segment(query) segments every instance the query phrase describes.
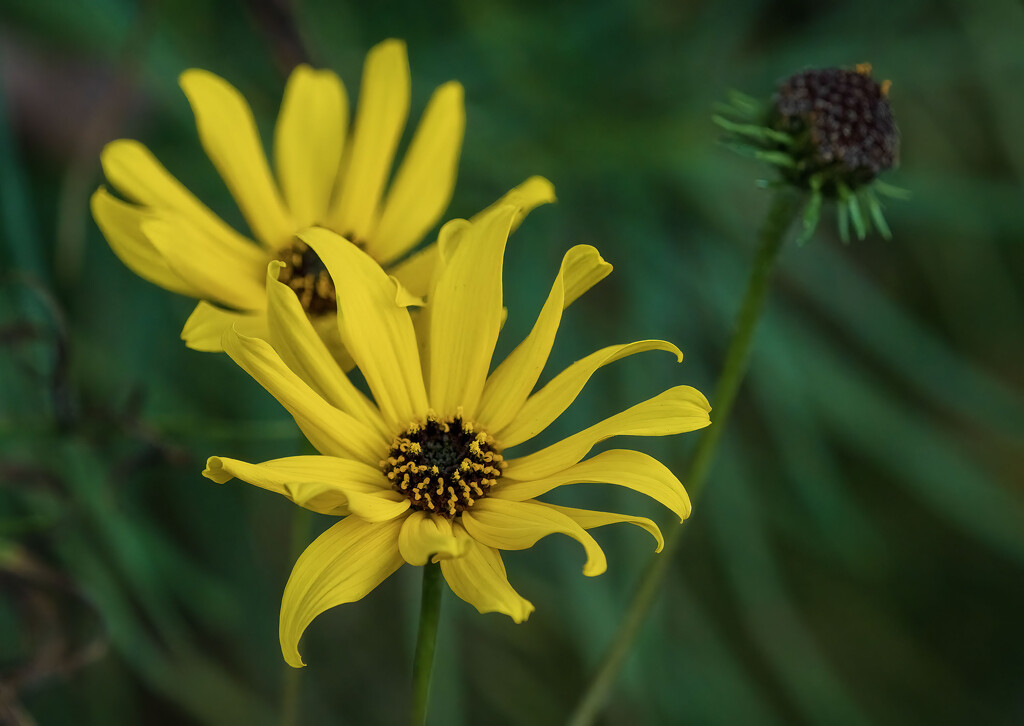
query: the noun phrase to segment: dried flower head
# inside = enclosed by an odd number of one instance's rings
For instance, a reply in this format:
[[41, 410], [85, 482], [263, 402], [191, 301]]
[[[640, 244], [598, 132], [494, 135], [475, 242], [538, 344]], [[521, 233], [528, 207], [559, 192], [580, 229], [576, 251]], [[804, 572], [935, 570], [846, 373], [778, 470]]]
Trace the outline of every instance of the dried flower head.
[[768, 105], [738, 93], [731, 94], [730, 103], [713, 120], [728, 132], [727, 143], [736, 150], [772, 164], [781, 174], [779, 182], [811, 193], [804, 212], [802, 241], [807, 240], [816, 227], [823, 198], [836, 200], [839, 216], [839, 230], [844, 241], [848, 240], [851, 221], [858, 238], [863, 239], [872, 225], [887, 239], [891, 236], [876, 193], [900, 197], [901, 191], [876, 180], [879, 174], [896, 166], [899, 158], [900, 137], [889, 101], [890, 81], [877, 82], [871, 75], [871, 65], [861, 64], [852, 69], [834, 68], [804, 70], [784, 80]]

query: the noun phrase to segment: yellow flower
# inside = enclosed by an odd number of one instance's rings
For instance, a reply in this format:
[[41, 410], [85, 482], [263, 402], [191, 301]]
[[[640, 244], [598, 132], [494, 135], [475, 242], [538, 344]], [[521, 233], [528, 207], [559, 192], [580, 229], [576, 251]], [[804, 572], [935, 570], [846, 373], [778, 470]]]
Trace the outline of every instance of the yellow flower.
[[[265, 270], [270, 259], [286, 262], [280, 278], [289, 284], [335, 353], [341, 355], [333, 321], [334, 289], [318, 259], [295, 236], [312, 225], [330, 229], [359, 245], [416, 296], [425, 293], [438, 255], [434, 247], [402, 259], [437, 222], [452, 198], [465, 121], [462, 85], [452, 80], [436, 89], [386, 195], [385, 187], [410, 108], [410, 72], [404, 43], [394, 39], [381, 42], [367, 54], [354, 126], [348, 134], [348, 99], [342, 82], [334, 72], [298, 66], [289, 78], [274, 133], [273, 158], [276, 177], [270, 170], [250, 107], [240, 93], [222, 78], [201, 69], [184, 71], [179, 81], [193, 109], [201, 144], [236, 200], [257, 244], [225, 223], [172, 176], [140, 142], [122, 139], [109, 143], [100, 156], [106, 178], [129, 202], [121, 201], [101, 186], [90, 200], [94, 217], [117, 256], [140, 276], [166, 289], [200, 299], [181, 335], [189, 346], [201, 350], [219, 350], [222, 332], [233, 325], [250, 334], [266, 336]], [[550, 183], [536, 176], [512, 192], [527, 209], [554, 198]]]
[[662, 547], [661, 532], [651, 519], [551, 505], [535, 499], [557, 487], [579, 483], [612, 483], [649, 495], [683, 519], [691, 508], [683, 486], [663, 464], [638, 451], [615, 449], [584, 459], [596, 443], [617, 435], [661, 436], [694, 430], [710, 424], [707, 398], [690, 386], [675, 387], [536, 452], [506, 458], [505, 450], [525, 443], [548, 427], [571, 403], [599, 367], [641, 351], [664, 350], [683, 357], [673, 344], [655, 339], [606, 347], [576, 362], [534, 393], [565, 308], [612, 270], [593, 247], [579, 244], [568, 251], [533, 329], [520, 345], [488, 375], [503, 316], [502, 271], [505, 242], [519, 211], [512, 205], [499, 205], [472, 223], [457, 219], [441, 228], [439, 268], [421, 326], [415, 328], [396, 283], [363, 251], [321, 228], [300, 236], [317, 253], [337, 285], [340, 334], [369, 386], [375, 403], [358, 391], [330, 356], [288, 287], [279, 281], [282, 263], [270, 263], [267, 276], [269, 339], [265, 341], [232, 330], [224, 335], [224, 350], [284, 405], [322, 456], [297, 456], [254, 464], [221, 457], [210, 457], [204, 475], [219, 483], [235, 477], [280, 494], [313, 511], [342, 517], [307, 548], [295, 565], [283, 595], [279, 636], [286, 662], [301, 667], [298, 640], [313, 618], [333, 606], [361, 599], [403, 564], [422, 565], [436, 560], [453, 592], [483, 612], [502, 612], [521, 623], [534, 608], [509, 585], [499, 550], [524, 550], [551, 533], [563, 533], [581, 542], [587, 556], [583, 574], [595, 577], [606, 569], [604, 554], [587, 529], [624, 521], [644, 527]]

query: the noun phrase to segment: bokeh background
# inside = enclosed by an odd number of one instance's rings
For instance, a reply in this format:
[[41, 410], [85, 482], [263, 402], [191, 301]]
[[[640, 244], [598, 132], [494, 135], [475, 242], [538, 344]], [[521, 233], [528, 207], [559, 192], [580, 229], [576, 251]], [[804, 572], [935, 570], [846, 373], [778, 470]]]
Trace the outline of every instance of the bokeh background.
[[[0, 722], [19, 724], [278, 724], [285, 669], [277, 642], [278, 603], [295, 554], [330, 522], [298, 515], [290, 503], [238, 482], [217, 486], [198, 475], [208, 454], [258, 460], [299, 453], [304, 444], [281, 408], [226, 357], [189, 352], [177, 337], [192, 304], [136, 278], [111, 253], [88, 214], [87, 198], [101, 180], [97, 153], [114, 137], [138, 138], [215, 210], [239, 225], [241, 218], [199, 144], [177, 74], [190, 66], [211, 69], [244, 91], [268, 139], [287, 72], [301, 58], [338, 71], [355, 97], [365, 51], [387, 36], [409, 41], [415, 120], [434, 86], [455, 77], [467, 86], [468, 124], [459, 185], [448, 216], [468, 216], [532, 173], [554, 181], [561, 201], [532, 214], [508, 247], [504, 352], [529, 329], [568, 245], [592, 242], [617, 269], [568, 311], [546, 376], [601, 346], [650, 337], [673, 339], [688, 355], [681, 367], [661, 353], [637, 356], [603, 370], [550, 434], [567, 434], [677, 383], [712, 391], [769, 194], [753, 182], [769, 172], [718, 147], [710, 109], [731, 88], [767, 97], [780, 79], [806, 67], [873, 62], [876, 77], [893, 79], [891, 99], [903, 136], [902, 167], [886, 179], [914, 193], [887, 210], [896, 238], [841, 245], [831, 211], [811, 244], [785, 247], [731, 427], [658, 602], [603, 717], [606, 724], [1024, 724], [1024, 29], [1024, 3], [1008, 0], [770, 1], [342, 3], [325, 0], [152, 1], [0, 0]], [[630, 590], [652, 553], [648, 535], [625, 526], [597, 532], [611, 565], [601, 578], [583, 578], [579, 546], [555, 536], [506, 558], [511, 580], [538, 608], [526, 625], [477, 612], [447, 593], [431, 712], [438, 724], [556, 724], [565, 720], [628, 604]], [[302, 724], [403, 723], [406, 716], [420, 572], [406, 567], [363, 601], [323, 614], [306, 633], [301, 681]], [[567, 491], [555, 500], [652, 516], [668, 528], [671, 517], [639, 496], [595, 485]], [[629, 441], [682, 471], [696, 436]]]

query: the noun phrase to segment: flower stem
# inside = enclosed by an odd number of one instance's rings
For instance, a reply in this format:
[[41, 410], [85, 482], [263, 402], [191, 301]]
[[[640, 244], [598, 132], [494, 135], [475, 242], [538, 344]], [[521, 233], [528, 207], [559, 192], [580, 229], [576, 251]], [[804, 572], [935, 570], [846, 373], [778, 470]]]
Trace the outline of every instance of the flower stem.
[[414, 658], [412, 725], [417, 726], [424, 726], [427, 717], [430, 685], [441, 604], [441, 574], [440, 565], [428, 563], [423, 569], [423, 578], [420, 619]]
[[[696, 501], [703, 489], [719, 441], [729, 418], [734, 401], [744, 378], [754, 335], [767, 292], [772, 271], [786, 234], [800, 210], [802, 197], [785, 188], [777, 192], [759, 233], [759, 244], [721, 373], [716, 384], [713, 400], [713, 424], [702, 432], [684, 480], [692, 503]], [[680, 542], [684, 527], [672, 527], [666, 538], [662, 553], [652, 558], [645, 569], [626, 613], [593, 678], [569, 721], [569, 726], [590, 726], [603, 708], [634, 641], [654, 602], [671, 563], [671, 559]]]

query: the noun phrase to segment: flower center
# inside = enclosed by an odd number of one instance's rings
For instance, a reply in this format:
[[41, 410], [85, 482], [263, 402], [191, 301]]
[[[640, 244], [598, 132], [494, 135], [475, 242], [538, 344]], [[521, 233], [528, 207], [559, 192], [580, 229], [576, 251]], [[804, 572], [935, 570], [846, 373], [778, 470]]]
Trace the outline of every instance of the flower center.
[[775, 128], [805, 139], [796, 154], [800, 176], [804, 177], [821, 172], [833, 175], [852, 188], [866, 183], [895, 164], [899, 148], [899, 135], [887, 97], [888, 82], [880, 84], [870, 76], [870, 67], [865, 65], [853, 70], [834, 68], [808, 70], [790, 77], [780, 86], [775, 103]]
[[311, 316], [316, 316], [337, 312], [336, 292], [334, 285], [323, 263], [314, 251], [297, 237], [290, 246], [279, 251], [278, 258], [287, 264], [280, 272], [278, 280], [289, 286], [296, 294], [304, 310]]
[[485, 496], [501, 474], [504, 464], [493, 437], [462, 418], [461, 414], [442, 420], [431, 414], [423, 424], [416, 423], [396, 437], [386, 459], [381, 462], [381, 467], [394, 489], [409, 498], [412, 507], [451, 519], [461, 512], [471, 508], [476, 501]]

